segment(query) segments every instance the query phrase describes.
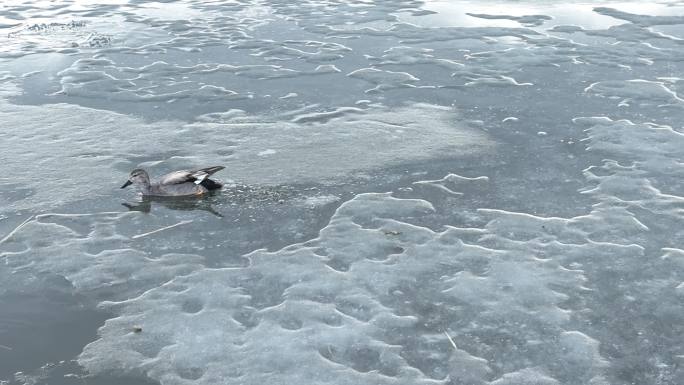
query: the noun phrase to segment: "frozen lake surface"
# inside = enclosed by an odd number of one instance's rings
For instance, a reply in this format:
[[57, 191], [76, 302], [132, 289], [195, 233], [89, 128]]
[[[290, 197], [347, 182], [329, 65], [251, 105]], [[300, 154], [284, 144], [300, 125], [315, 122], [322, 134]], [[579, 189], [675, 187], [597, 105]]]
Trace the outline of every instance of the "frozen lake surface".
[[[0, 385], [154, 384], [505, 385], [684, 385], [684, 123], [684, 3], [678, 1], [638, 2], [348, 0], [284, 1], [3, 0], [0, 15]], [[222, 192], [202, 200], [142, 201], [133, 191], [118, 189], [133, 168], [144, 167], [155, 176], [179, 168], [226, 165], [217, 176], [227, 184]]]

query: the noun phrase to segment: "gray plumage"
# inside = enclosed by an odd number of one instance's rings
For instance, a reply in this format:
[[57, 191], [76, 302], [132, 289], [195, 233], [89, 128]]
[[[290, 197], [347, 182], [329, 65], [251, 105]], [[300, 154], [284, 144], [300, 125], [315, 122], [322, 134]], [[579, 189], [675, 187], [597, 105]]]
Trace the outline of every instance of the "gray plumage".
[[139, 186], [143, 195], [148, 196], [183, 196], [202, 195], [214, 190], [220, 189], [222, 184], [208, 178], [213, 174], [223, 169], [223, 166], [213, 166], [195, 170], [181, 170], [172, 172], [161, 177], [156, 181], [151, 181], [147, 172], [142, 169], [136, 169], [130, 172], [128, 181], [120, 188], [124, 188], [132, 184]]

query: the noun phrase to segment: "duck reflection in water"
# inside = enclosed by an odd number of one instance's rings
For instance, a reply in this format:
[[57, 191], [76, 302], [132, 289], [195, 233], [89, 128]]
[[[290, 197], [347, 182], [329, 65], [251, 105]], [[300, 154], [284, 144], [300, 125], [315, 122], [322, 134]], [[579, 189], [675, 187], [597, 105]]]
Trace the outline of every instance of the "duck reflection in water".
[[223, 215], [213, 208], [214, 201], [213, 196], [218, 194], [218, 192], [212, 192], [200, 198], [190, 197], [164, 197], [142, 196], [139, 202], [132, 203], [126, 202], [121, 204], [126, 207], [131, 211], [137, 211], [145, 213], [150, 213], [153, 205], [160, 205], [172, 210], [181, 210], [186, 211], [199, 210], [206, 211], [218, 217], [223, 217]]

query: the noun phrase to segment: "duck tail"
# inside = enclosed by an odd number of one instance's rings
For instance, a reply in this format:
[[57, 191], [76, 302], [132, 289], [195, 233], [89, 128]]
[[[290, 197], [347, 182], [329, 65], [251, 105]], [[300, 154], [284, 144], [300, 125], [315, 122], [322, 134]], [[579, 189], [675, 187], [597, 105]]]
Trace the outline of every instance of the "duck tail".
[[211, 175], [225, 168], [224, 166], [210, 166], [212, 167], [208, 167], [200, 169], [193, 171], [193, 173], [200, 172], [208, 174], [206, 175]]

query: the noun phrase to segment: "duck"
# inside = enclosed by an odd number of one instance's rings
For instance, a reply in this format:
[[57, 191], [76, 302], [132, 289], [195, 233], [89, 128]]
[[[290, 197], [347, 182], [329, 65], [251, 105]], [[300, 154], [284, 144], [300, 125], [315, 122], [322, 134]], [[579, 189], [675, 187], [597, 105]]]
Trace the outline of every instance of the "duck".
[[175, 197], [202, 196], [212, 191], [221, 189], [223, 185], [216, 181], [208, 178], [213, 174], [225, 168], [224, 166], [213, 166], [204, 168], [192, 170], [180, 170], [172, 172], [162, 176], [156, 181], [151, 181], [148, 172], [141, 168], [138, 168], [131, 171], [128, 179], [121, 187], [121, 190], [133, 184], [139, 187], [143, 196], [156, 197]]

